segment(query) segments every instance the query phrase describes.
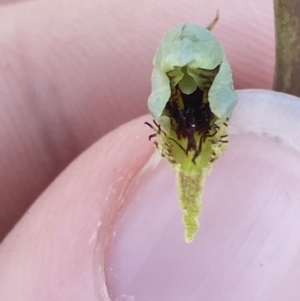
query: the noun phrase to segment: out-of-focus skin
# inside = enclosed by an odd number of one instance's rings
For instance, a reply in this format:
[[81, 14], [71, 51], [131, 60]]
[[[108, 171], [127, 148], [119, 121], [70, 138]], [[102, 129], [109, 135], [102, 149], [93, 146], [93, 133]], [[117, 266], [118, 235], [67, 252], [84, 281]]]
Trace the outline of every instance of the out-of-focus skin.
[[[146, 141], [150, 131], [142, 124], [146, 117], [135, 120], [119, 128], [101, 139], [103, 135], [120, 125], [146, 112], [146, 101], [150, 91], [151, 61], [159, 41], [165, 32], [178, 23], [189, 21], [206, 25], [214, 18], [217, 8], [220, 12], [220, 20], [213, 31], [224, 47], [232, 67], [237, 88], [271, 88], [273, 69], [274, 49], [272, 3], [263, 3], [257, 0], [247, 3], [236, 0], [204, 2], [200, 1], [106, 1], [31, 1], [7, 4], [0, 8], [0, 142], [0, 235], [6, 238], [0, 248], [0, 295], [5, 296], [5, 300], [106, 300], [103, 278], [105, 265], [103, 253], [118, 211], [129, 184], [151, 156], [154, 147]], [[291, 281], [284, 287], [290, 294], [291, 300], [299, 298], [299, 293]], [[122, 284], [109, 282], [109, 290], [114, 294]], [[298, 279], [297, 271], [291, 269], [292, 277], [288, 279]], [[22, 219], [12, 231], [7, 233], [23, 214]], [[249, 286], [245, 288], [238, 297], [246, 296]], [[68, 168], [58, 177], [59, 173], [70, 164]]]
[[152, 69], [152, 60], [158, 43], [167, 30], [180, 23], [188, 21], [206, 25], [215, 17], [216, 9], [220, 11], [220, 19], [214, 30], [224, 47], [232, 66], [237, 88], [271, 88], [273, 70], [274, 48], [272, 4], [267, 1], [262, 2], [258, 0], [245, 3], [238, 0], [216, 1], [167, 1], [152, 2], [146, 1], [97, 1], [30, 1], [2, 6], [0, 12], [0, 121], [0, 159], [0, 235], [2, 239], [28, 207], [56, 176], [64, 168], [81, 152], [106, 133], [122, 123], [147, 112], [146, 101], [150, 91], [150, 76]]

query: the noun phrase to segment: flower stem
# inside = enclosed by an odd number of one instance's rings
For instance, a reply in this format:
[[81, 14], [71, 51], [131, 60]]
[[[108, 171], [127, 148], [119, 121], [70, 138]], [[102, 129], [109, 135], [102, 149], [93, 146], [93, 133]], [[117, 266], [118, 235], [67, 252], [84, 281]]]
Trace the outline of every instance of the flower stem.
[[300, 11], [300, 0], [274, 0], [275, 26], [276, 48], [276, 54], [275, 71], [273, 87], [274, 90], [298, 96], [300, 96], [300, 87], [299, 83], [300, 75], [300, 17], [299, 19]]

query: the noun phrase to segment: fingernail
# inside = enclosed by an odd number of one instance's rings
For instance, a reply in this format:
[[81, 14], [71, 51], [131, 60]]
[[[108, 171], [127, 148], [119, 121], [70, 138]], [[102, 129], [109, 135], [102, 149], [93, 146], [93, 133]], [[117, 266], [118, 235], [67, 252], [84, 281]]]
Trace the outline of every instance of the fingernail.
[[[280, 137], [274, 139], [265, 133], [274, 131], [274, 99], [279, 95], [265, 95], [262, 91], [256, 98], [270, 97], [268, 101], [256, 102], [259, 112], [266, 112], [255, 119], [259, 123], [261, 118], [269, 120], [269, 125], [264, 120], [265, 134], [259, 131], [256, 123], [252, 121], [252, 129], [248, 123], [247, 132], [233, 118], [231, 126], [238, 126], [236, 133], [231, 135], [229, 146], [222, 158], [217, 161], [208, 179], [204, 190], [202, 215], [200, 217], [200, 228], [193, 243], [187, 244], [184, 239], [184, 229], [181, 218], [182, 216], [177, 199], [174, 175], [169, 164], [162, 159], [157, 162], [152, 158], [145, 168], [137, 175], [124, 197], [124, 205], [117, 219], [106, 253], [106, 276], [109, 294], [113, 300], [199, 300], [251, 300], [257, 297], [259, 301], [267, 294], [271, 294], [286, 277], [292, 280], [296, 276], [300, 278], [299, 266], [291, 268], [292, 262], [296, 259], [300, 262], [298, 252], [300, 245], [300, 221], [299, 189], [300, 169], [299, 151], [283, 142], [289, 139], [288, 134], [280, 133]], [[290, 121], [292, 112], [281, 114], [280, 108], [284, 105], [279, 100], [277, 106], [278, 112], [276, 121], [292, 131], [300, 126]], [[240, 93], [243, 110], [237, 112], [238, 116], [244, 115], [244, 120], [251, 118], [244, 112], [245, 108], [252, 108], [251, 94]], [[279, 293], [290, 297], [294, 296], [286, 284], [280, 287]], [[300, 112], [299, 101], [294, 108]], [[267, 112], [272, 109], [273, 115]]]

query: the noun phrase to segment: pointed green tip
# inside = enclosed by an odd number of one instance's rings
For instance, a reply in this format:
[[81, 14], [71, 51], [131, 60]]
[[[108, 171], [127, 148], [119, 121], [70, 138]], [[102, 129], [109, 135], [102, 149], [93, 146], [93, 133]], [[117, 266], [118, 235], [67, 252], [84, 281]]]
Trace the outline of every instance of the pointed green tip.
[[194, 234], [193, 236], [187, 236], [187, 234], [186, 232], [185, 239], [186, 243], [192, 243], [194, 238]]
[[191, 243], [193, 240], [195, 235], [198, 230], [199, 226], [198, 218], [194, 216], [189, 216], [187, 213], [183, 218], [183, 222], [185, 226], [185, 239], [187, 243]]

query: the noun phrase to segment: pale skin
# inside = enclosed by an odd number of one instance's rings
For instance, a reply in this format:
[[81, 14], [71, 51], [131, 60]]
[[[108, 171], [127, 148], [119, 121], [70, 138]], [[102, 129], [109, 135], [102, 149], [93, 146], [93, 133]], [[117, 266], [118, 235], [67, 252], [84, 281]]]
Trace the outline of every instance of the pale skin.
[[[183, 1], [164, 1], [159, 4], [127, 0], [123, 1], [65, 1], [63, 5], [58, 1], [13, 2], [0, 8], [0, 61], [1, 67], [0, 78], [0, 235], [4, 241], [0, 248], [0, 293], [7, 300], [108, 300], [99, 292], [104, 283], [103, 273], [96, 273], [90, 264], [97, 260], [97, 269], [105, 264], [101, 258], [113, 219], [120, 204], [120, 196], [127, 190], [128, 184], [145, 164], [153, 153], [153, 145], [146, 141], [150, 131], [143, 123], [148, 117], [138, 118], [103, 137], [112, 129], [146, 112], [146, 100], [150, 91], [151, 60], [160, 37], [171, 27], [186, 20], [208, 24], [215, 15], [215, 8], [219, 8], [220, 20], [214, 31], [218, 37], [224, 37], [222, 42], [232, 66], [237, 88], [257, 87], [270, 89], [273, 75], [273, 44], [271, 4], [262, 5], [260, 0], [253, 1], [249, 10], [238, 6], [239, 0], [216, 1], [198, 12], [192, 6], [199, 6], [201, 2], [191, 1], [188, 9]], [[253, 17], [260, 20], [260, 25], [254, 24]], [[255, 41], [249, 50], [248, 40]], [[248, 30], [250, 26], [257, 26], [258, 30]], [[271, 28], [267, 30], [259, 32], [259, 28]], [[297, 290], [292, 297], [299, 297]], [[114, 290], [114, 283], [108, 288]]]

